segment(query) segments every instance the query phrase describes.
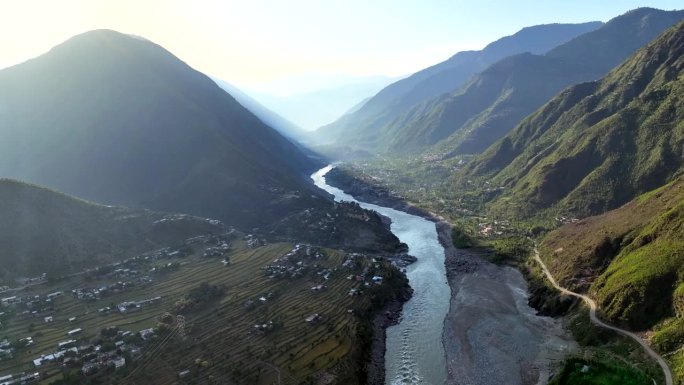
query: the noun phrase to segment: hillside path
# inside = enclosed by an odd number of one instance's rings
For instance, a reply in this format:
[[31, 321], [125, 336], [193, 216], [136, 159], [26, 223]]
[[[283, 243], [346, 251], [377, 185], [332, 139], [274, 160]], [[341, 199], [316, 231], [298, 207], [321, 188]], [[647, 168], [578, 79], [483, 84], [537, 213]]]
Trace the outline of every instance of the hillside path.
[[647, 342], [637, 335], [627, 330], [610, 325], [602, 321], [597, 317], [596, 312], [597, 306], [594, 300], [586, 296], [569, 290], [560, 286], [556, 281], [541, 258], [536, 246], [534, 248], [534, 258], [541, 266], [546, 276], [553, 286], [564, 294], [570, 295], [581, 299], [590, 306], [590, 318], [591, 322], [599, 326], [616, 332], [631, 338], [639, 344], [646, 352], [650, 356], [658, 363], [664, 373], [666, 385], [673, 385], [672, 375], [669, 367], [667, 363], [658, 353], [653, 350]]

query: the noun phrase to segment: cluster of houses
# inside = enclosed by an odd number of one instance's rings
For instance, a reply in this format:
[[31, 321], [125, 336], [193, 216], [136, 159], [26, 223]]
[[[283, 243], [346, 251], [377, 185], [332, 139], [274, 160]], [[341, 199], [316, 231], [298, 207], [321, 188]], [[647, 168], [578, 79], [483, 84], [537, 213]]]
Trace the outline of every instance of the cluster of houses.
[[220, 257], [225, 255], [230, 249], [230, 245], [227, 243], [222, 243], [222, 244], [216, 247], [207, 247], [204, 251], [202, 256], [206, 258], [211, 257]]
[[30, 373], [26, 373], [22, 372], [22, 373], [6, 375], [0, 377], [0, 385], [9, 385], [28, 384], [38, 382], [40, 379], [40, 375], [38, 372]]
[[228, 241], [232, 236], [235, 232], [235, 229], [230, 228], [226, 233], [220, 235], [216, 235], [210, 234], [197, 236], [185, 239], [185, 245], [197, 245], [201, 244], [219, 246], [223, 243], [228, 243]]
[[8, 313], [4, 312], [0, 313], [0, 327], [2, 327], [1, 319], [2, 319], [9, 315], [16, 315], [23, 318], [30, 317], [37, 317], [42, 313], [48, 312], [53, 310], [53, 301], [58, 297], [62, 296], [64, 292], [58, 291], [44, 295], [31, 295], [22, 297], [16, 296], [8, 297], [0, 299], [0, 305], [4, 308], [11, 309]]
[[21, 298], [17, 296], [9, 296], [11, 297], [0, 298], [0, 306], [5, 307], [11, 307], [16, 305], [22, 302], [22, 298]]
[[323, 318], [320, 314], [316, 313], [311, 315], [310, 315], [305, 318], [304, 321], [310, 325], [314, 325], [322, 321], [324, 319]]
[[[355, 274], [349, 274], [346, 279], [362, 285], [361, 287], [351, 288], [348, 293], [349, 296], [358, 296], [363, 294], [362, 288], [364, 287], [368, 288], [374, 285], [382, 285], [384, 281], [383, 276], [374, 273], [380, 265], [381, 259], [378, 257], [371, 259], [371, 265], [363, 265], [357, 262], [365, 256], [358, 254], [349, 254], [342, 266], [352, 271], [359, 271]], [[392, 260], [391, 263], [396, 266], [397, 265], [396, 261], [404, 260], [413, 262], [416, 258], [407, 255], [404, 257], [399, 256]]]
[[0, 361], [1, 361], [14, 358], [14, 350], [11, 346], [11, 344], [7, 339], [3, 339], [5, 340], [0, 341]]
[[270, 321], [263, 323], [254, 325], [254, 329], [256, 333], [263, 334], [268, 332], [274, 329], [274, 324], [272, 320], [268, 320]]
[[138, 311], [147, 306], [159, 303], [163, 300], [161, 296], [157, 296], [152, 298], [136, 301], [129, 301], [123, 302], [117, 305], [117, 310], [123, 314]]
[[[105, 368], [120, 368], [126, 366], [126, 358], [133, 359], [140, 354], [141, 348], [135, 345], [154, 336], [155, 329], [146, 329], [138, 332], [139, 338], [131, 339], [125, 338], [135, 334], [129, 331], [120, 332], [110, 340], [97, 338], [98, 346], [90, 345], [80, 346], [84, 341], [81, 337], [83, 333], [82, 328], [77, 328], [76, 317], [71, 317], [68, 322], [75, 325], [65, 334], [68, 338], [56, 345], [56, 350], [41, 355], [32, 360], [34, 366], [43, 370], [44, 366], [57, 364], [63, 367], [80, 368], [82, 373], [88, 375]], [[152, 284], [154, 274], [161, 273], [165, 267], [150, 268], [150, 263], [162, 259], [181, 258], [185, 256], [189, 249], [185, 246], [179, 249], [164, 248], [129, 258], [120, 262], [89, 269], [82, 272], [85, 281], [100, 281], [92, 286], [86, 286], [67, 291], [74, 299], [86, 301], [98, 301], [109, 295], [125, 292], [133, 288]], [[1, 286], [0, 293], [6, 293], [0, 297], [0, 330], [3, 322], [9, 316], [26, 315], [41, 316], [45, 323], [55, 322], [55, 317], [51, 313], [54, 309], [54, 301], [65, 294], [62, 290], [40, 295], [12, 295], [11, 290], [8, 286]], [[217, 252], [223, 255], [230, 250], [229, 233], [221, 235], [210, 235], [190, 238], [185, 241], [186, 245], [193, 244], [206, 245], [206, 249], [200, 246], [199, 251], [205, 251], [205, 257]], [[163, 297], [158, 296], [150, 298], [124, 302], [99, 309], [100, 314], [113, 312], [130, 313], [161, 302]], [[25, 348], [35, 344], [31, 336], [17, 341], [0, 340], [0, 361], [16, 358], [17, 350], [29, 352]], [[20, 373], [0, 377], [0, 385], [9, 384], [23, 384], [33, 381], [33, 374]], [[46, 273], [38, 277], [21, 279], [20, 283], [27, 285], [47, 282]], [[265, 332], [272, 328], [274, 324], [270, 321], [260, 325], [260, 329]], [[34, 380], [40, 380], [37, 373]]]
[[279, 278], [295, 278], [300, 277], [311, 271], [325, 280], [329, 279], [332, 270], [323, 267], [315, 262], [326, 258], [327, 256], [320, 248], [307, 245], [297, 244], [293, 249], [284, 255], [276, 259], [270, 264], [262, 268], [268, 277], [272, 279]]
[[243, 305], [246, 309], [250, 309], [254, 308], [257, 304], [263, 304], [267, 303], [270, 299], [274, 298], [275, 294], [273, 292], [269, 292], [268, 294], [262, 295], [255, 300], [249, 299], [245, 301]]
[[501, 236], [505, 234], [509, 234], [511, 232], [510, 223], [509, 221], [498, 221], [496, 220], [491, 222], [484, 222], [478, 223], [478, 232], [481, 236], [488, 237]]
[[[184, 214], [169, 214], [163, 218], [155, 221], [152, 223], [158, 225], [160, 224], [171, 223], [184, 220], [188, 218], [188, 215]], [[205, 221], [214, 226], [220, 226], [224, 224], [219, 220], [206, 218]]]
[[[114, 283], [100, 285], [96, 287], [83, 287], [74, 289], [70, 292], [75, 299], [86, 301], [97, 301], [107, 296], [121, 293], [132, 289], [136, 287], [151, 285], [155, 280], [147, 274], [142, 276], [138, 276], [134, 279], [126, 281], [118, 281]], [[130, 269], [116, 269], [123, 271]]]
[[554, 218], [557, 223], [561, 225], [563, 225], [571, 223], [575, 223], [579, 221], [579, 219], [577, 218], [572, 218], [563, 216], [559, 216]]
[[89, 361], [83, 364], [81, 368], [81, 373], [85, 375], [90, 375], [98, 371], [103, 368], [109, 368], [120, 369], [126, 365], [126, 358], [121, 356], [113, 352], [107, 353], [101, 353], [94, 357]]
[[[383, 281], [383, 277], [378, 275], [371, 275], [367, 274], [348, 275], [347, 279], [361, 284], [366, 287], [370, 287], [373, 285], [382, 285]], [[349, 292], [349, 296], [353, 296], [362, 294], [361, 290], [356, 288], [352, 288]]]
[[265, 241], [252, 234], [247, 234], [243, 237], [246, 242], [246, 243], [249, 248], [256, 248], [265, 245]]
[[[88, 344], [77, 346], [77, 340], [71, 339], [61, 342], [56, 345], [57, 350], [52, 353], [42, 355], [33, 360], [34, 367], [41, 368], [46, 365], [57, 363], [63, 367], [79, 367], [82, 374], [89, 375], [105, 368], [119, 369], [127, 365], [123, 353], [128, 352], [128, 357], [135, 358], [141, 356], [141, 347], [126, 342], [126, 338], [135, 335], [130, 331], [122, 331], [115, 327], [111, 327], [107, 330], [114, 330], [112, 334], [106, 336], [102, 334], [98, 345]], [[137, 333], [145, 342], [155, 335], [154, 329], [145, 329]], [[80, 335], [82, 330], [76, 329], [66, 333], [70, 336]], [[108, 343], [110, 344], [109, 348], [102, 348]]]
[[78, 347], [72, 346], [77, 342], [74, 340], [70, 340], [68, 341], [60, 342], [58, 345], [58, 350], [52, 353], [43, 355], [33, 360], [34, 367], [38, 368], [49, 363], [57, 362], [59, 360], [64, 359], [68, 355], [71, 357], [78, 355], [79, 351]]
[[47, 273], [42, 273], [40, 276], [28, 278], [17, 278], [16, 281], [21, 285], [33, 285], [43, 283], [47, 281]]
[[230, 243], [229, 239], [236, 230], [232, 229], [228, 232], [221, 235], [204, 235], [192, 237], [185, 240], [185, 244], [189, 246], [203, 244], [208, 246], [203, 253], [203, 257], [217, 257], [222, 256], [230, 250]]

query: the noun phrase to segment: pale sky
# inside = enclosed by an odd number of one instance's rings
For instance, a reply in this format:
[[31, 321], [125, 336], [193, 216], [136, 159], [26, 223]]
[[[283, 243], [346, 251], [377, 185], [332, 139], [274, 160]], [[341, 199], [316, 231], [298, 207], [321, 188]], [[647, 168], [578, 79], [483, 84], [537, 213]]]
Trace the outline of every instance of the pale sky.
[[244, 86], [263, 89], [284, 80], [309, 76], [319, 82], [334, 76], [404, 75], [441, 61], [463, 49], [480, 49], [487, 43], [530, 25], [557, 22], [605, 21], [628, 10], [643, 6], [665, 9], [683, 8], [681, 1], [583, 0], [531, 0], [509, 1], [477, 0], [200, 0], [0, 0], [0, 68], [12, 65], [38, 55], [74, 35], [93, 29], [107, 28], [142, 36], [161, 45], [198, 70]]

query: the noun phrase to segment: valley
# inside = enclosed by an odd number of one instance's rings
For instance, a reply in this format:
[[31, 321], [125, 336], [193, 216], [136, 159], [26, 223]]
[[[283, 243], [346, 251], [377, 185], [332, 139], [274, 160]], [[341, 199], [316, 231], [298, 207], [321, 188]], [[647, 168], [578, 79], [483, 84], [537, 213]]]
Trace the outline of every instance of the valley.
[[[680, 103], [665, 101], [679, 96], [682, 24], [678, 23], [600, 80], [566, 89], [512, 129], [510, 133], [481, 154], [448, 156], [428, 153], [405, 156], [380, 156], [352, 161], [340, 166], [333, 177], [352, 192], [384, 202], [401, 202], [415, 212], [432, 213], [453, 223], [457, 253], [470, 262], [477, 260], [468, 249], [476, 248], [485, 260], [520, 269], [531, 284], [529, 302], [543, 314], [562, 317], [560, 329], [568, 329], [579, 343], [578, 352], [556, 356], [569, 358], [563, 366], [549, 369], [560, 373], [554, 384], [576, 383], [581, 378], [598, 383], [624, 383], [620, 378], [645, 384], [654, 381], [668, 384], [681, 382], [677, 345], [680, 331], [676, 291], [681, 263], [680, 190]], [[528, 236], [541, 241], [541, 257], [549, 266], [550, 274], [561, 276], [559, 281], [595, 300], [597, 308], [587, 309], [545, 281], [547, 276], [534, 262]], [[596, 330], [582, 314], [586, 311], [621, 328], [636, 341]], [[661, 136], [678, 149], [661, 160], [655, 154], [645, 159]], [[534, 145], [520, 143], [521, 138], [538, 136], [537, 129], [548, 135]], [[662, 88], [663, 99], [651, 102], [648, 95]], [[600, 109], [601, 113], [577, 120], [574, 110], [589, 114]], [[594, 160], [576, 147], [598, 151]], [[478, 276], [479, 289], [487, 291], [486, 277]], [[477, 350], [483, 354], [494, 354], [492, 344]], [[486, 383], [503, 371], [495, 370], [481, 383]], [[601, 88], [622, 96], [614, 97], [601, 94]], [[454, 266], [468, 271], [473, 269], [465, 262]], [[475, 333], [476, 324], [470, 324], [467, 333]], [[621, 177], [609, 175], [612, 166]], [[612, 129], [628, 131], [611, 134]], [[557, 132], [546, 131], [555, 125]], [[532, 330], [544, 330], [538, 324]], [[600, 371], [590, 374], [593, 366]]]
[[[482, 4], [337, 4], [172, 2], [153, 12], [141, 2], [132, 18], [131, 5], [104, 0], [70, 12], [53, 9], [41, 27], [30, 29], [22, 19], [0, 15], [0, 42], [9, 59], [0, 70], [0, 385], [138, 384], [169, 385], [423, 385], [684, 385], [684, 11], [665, 0], [625, 4], [579, 1], [540, 6], [531, 0], [484, 9]], [[25, 7], [17, 3], [7, 7], [9, 16]]]

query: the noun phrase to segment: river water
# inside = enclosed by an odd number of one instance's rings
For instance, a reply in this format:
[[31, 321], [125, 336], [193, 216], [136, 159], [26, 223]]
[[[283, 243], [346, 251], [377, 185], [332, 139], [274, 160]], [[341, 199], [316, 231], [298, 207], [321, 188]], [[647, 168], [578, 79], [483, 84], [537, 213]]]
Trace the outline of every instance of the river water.
[[357, 202], [364, 208], [375, 211], [391, 219], [391, 230], [400, 240], [408, 245], [410, 254], [417, 258], [416, 262], [407, 267], [407, 276], [414, 291], [412, 298], [404, 305], [401, 318], [398, 324], [387, 329], [385, 364], [386, 372], [386, 383], [390, 385], [411, 384], [444, 384], [447, 377], [445, 351], [442, 340], [444, 320], [449, 310], [451, 292], [447, 281], [444, 260], [445, 256], [443, 248], [439, 242], [435, 224], [423, 218], [393, 209], [358, 201], [341, 190], [326, 184], [325, 176], [334, 166], [328, 166], [311, 175], [315, 185], [333, 195], [336, 201], [348, 201]]

